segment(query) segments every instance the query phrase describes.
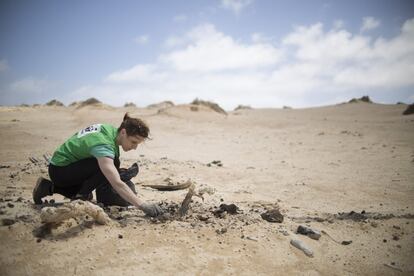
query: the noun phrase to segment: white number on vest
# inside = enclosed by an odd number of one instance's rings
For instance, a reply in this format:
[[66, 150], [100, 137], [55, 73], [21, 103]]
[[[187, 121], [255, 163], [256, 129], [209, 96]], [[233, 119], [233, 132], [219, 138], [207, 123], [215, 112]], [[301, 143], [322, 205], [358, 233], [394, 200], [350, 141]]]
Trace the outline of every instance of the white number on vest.
[[100, 132], [101, 128], [101, 124], [95, 124], [90, 126], [89, 126], [82, 130], [78, 132], [77, 137], [80, 138], [86, 135], [93, 133]]

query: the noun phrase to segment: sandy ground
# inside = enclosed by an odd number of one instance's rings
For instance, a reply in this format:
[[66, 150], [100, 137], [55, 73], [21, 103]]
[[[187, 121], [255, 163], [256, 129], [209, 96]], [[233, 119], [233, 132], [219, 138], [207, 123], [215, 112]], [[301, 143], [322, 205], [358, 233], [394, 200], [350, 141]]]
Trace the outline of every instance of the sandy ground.
[[[258, 109], [234, 111], [225, 116], [203, 107], [193, 112], [189, 106], [176, 106], [159, 111], [155, 108], [65, 107], [0, 107], [0, 221], [0, 275], [414, 275], [414, 115], [401, 115], [406, 106], [356, 103], [308, 109]], [[42, 154], [51, 153], [70, 135], [92, 123], [106, 122], [119, 125], [126, 110], [149, 123], [153, 138], [133, 152], [120, 153], [123, 167], [139, 162], [141, 172], [133, 180], [140, 195], [147, 200], [172, 206], [181, 202], [187, 191], [158, 191], [141, 185], [161, 183], [168, 177], [179, 183], [191, 179], [198, 189], [213, 191], [202, 199], [194, 196], [188, 215], [184, 218], [165, 221], [150, 219], [138, 210], [117, 208], [105, 209], [115, 223], [111, 225], [97, 225], [85, 218], [71, 219], [39, 238], [37, 232], [42, 224], [39, 216], [42, 206], [32, 204], [31, 193], [38, 175], [47, 175], [46, 162], [31, 163], [29, 156], [42, 160]], [[283, 223], [271, 223], [262, 219], [261, 214], [271, 208], [279, 208], [284, 217]], [[296, 233], [298, 225], [309, 226], [323, 232], [319, 241]], [[212, 214], [222, 203], [238, 205], [238, 214], [223, 213], [221, 218]], [[291, 239], [299, 239], [314, 251], [313, 259], [290, 244]], [[69, 201], [56, 194], [54, 206]], [[341, 241], [353, 241], [348, 245], [341, 245]], [[222, 166], [210, 163], [218, 160]]]

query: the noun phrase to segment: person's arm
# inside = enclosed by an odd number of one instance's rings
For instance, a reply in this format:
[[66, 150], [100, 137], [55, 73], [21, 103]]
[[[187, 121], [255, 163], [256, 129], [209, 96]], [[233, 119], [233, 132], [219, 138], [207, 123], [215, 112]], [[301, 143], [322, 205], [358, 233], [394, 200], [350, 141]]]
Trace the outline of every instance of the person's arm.
[[132, 191], [120, 178], [120, 176], [114, 164], [112, 159], [109, 157], [99, 157], [97, 158], [100, 169], [111, 185], [122, 198], [143, 211], [146, 214], [150, 216], [155, 217], [163, 213], [163, 210], [156, 204], [146, 203], [139, 199]]
[[100, 169], [111, 185], [122, 198], [138, 208], [142, 209], [143, 201], [137, 197], [127, 185], [122, 181], [118, 172], [114, 164], [112, 159], [108, 157], [99, 157], [97, 158]]

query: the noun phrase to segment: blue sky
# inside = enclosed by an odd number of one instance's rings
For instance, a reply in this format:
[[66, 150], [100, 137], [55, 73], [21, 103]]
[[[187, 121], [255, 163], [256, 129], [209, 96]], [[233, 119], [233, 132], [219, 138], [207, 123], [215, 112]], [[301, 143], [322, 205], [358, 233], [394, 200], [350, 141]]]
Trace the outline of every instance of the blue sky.
[[217, 102], [228, 110], [242, 104], [257, 107], [280, 107], [284, 105], [303, 107], [334, 104], [367, 94], [375, 101], [383, 103], [414, 102], [414, 1], [325, 1], [321, 0], [305, 1], [247, 0], [185, 1], [0, 1], [0, 105], [44, 103], [54, 98], [68, 104], [73, 101], [94, 97], [114, 106], [120, 106], [127, 102], [135, 102], [139, 107], [169, 99], [178, 104], [191, 102], [196, 97]]

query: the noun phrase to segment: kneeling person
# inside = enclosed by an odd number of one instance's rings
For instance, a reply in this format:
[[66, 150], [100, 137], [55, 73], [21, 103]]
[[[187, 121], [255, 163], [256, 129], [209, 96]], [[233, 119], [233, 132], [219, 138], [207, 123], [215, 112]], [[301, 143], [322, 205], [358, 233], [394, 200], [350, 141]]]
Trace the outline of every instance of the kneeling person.
[[111, 198], [108, 199], [108, 193], [111, 192], [121, 198], [125, 204], [129, 203], [137, 207], [150, 216], [156, 216], [162, 213], [161, 209], [158, 205], [146, 203], [137, 197], [132, 182], [128, 182], [131, 177], [123, 182], [120, 175], [119, 146], [125, 151], [135, 150], [137, 146], [146, 140], [149, 134], [149, 128], [142, 120], [135, 118], [130, 118], [127, 112], [119, 128], [113, 126], [108, 124], [98, 124], [92, 125], [76, 133], [61, 145], [54, 153], [50, 161], [49, 168], [49, 174], [51, 181], [43, 178], [39, 178], [33, 191], [33, 199], [36, 204], [41, 204], [43, 197], [57, 193], [72, 199], [82, 199], [87, 200], [92, 198], [92, 191], [97, 189], [98, 198], [105, 198], [104, 204], [111, 203]]

